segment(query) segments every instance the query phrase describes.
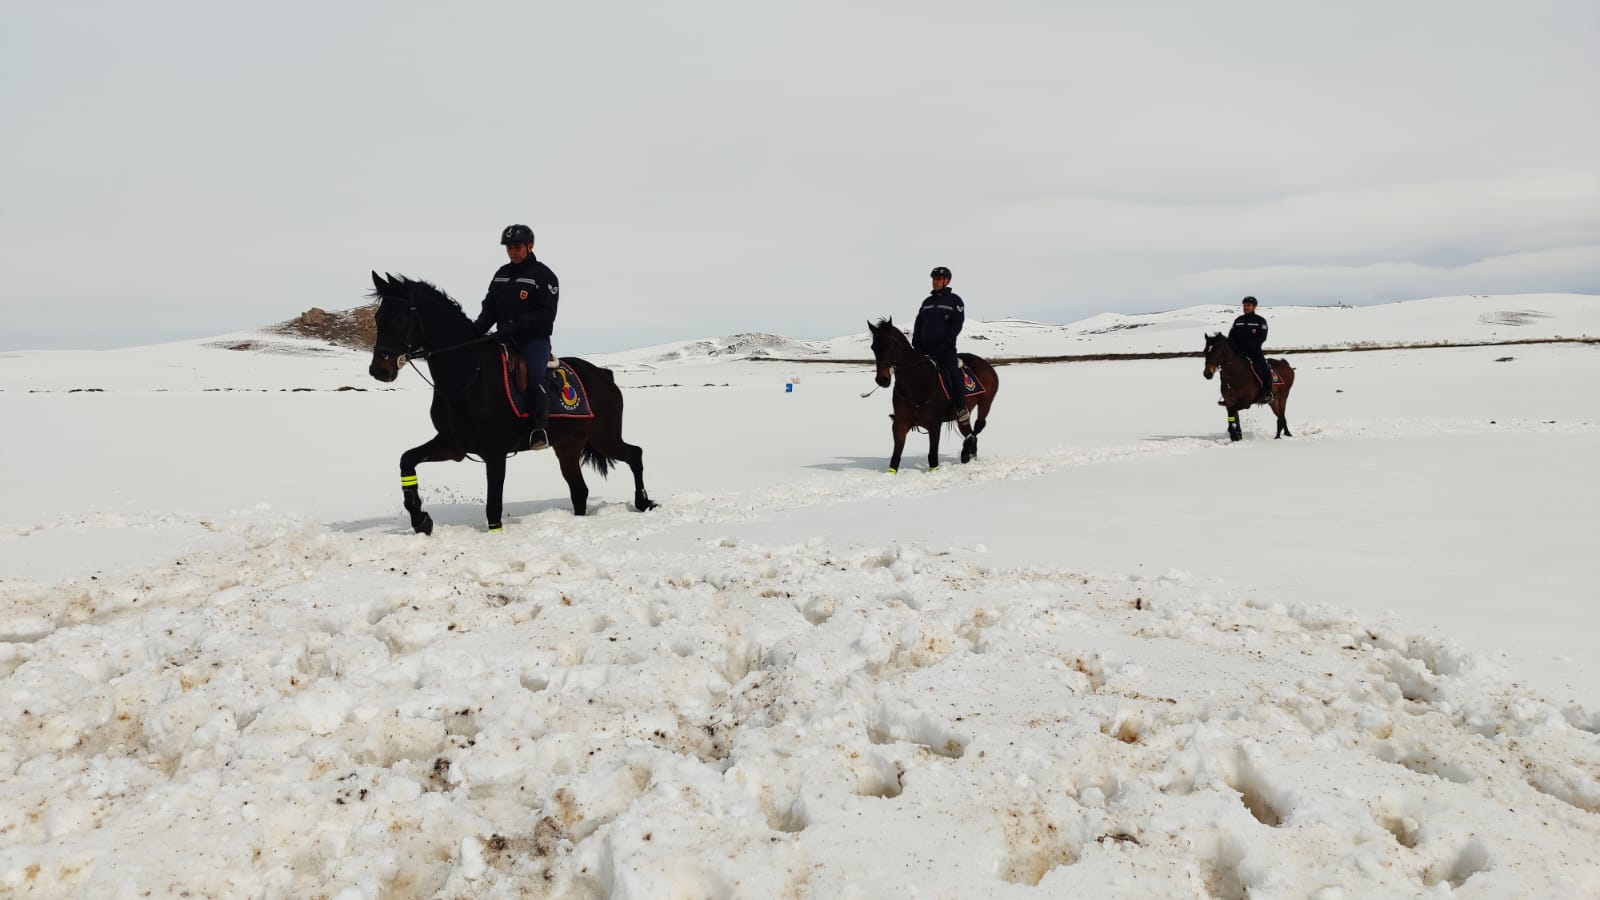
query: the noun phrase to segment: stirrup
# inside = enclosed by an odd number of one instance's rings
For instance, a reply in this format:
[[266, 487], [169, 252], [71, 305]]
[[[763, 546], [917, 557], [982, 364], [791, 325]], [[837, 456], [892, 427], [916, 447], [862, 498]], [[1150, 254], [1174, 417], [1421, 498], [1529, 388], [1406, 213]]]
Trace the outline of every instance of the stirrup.
[[531, 430], [528, 436], [527, 447], [528, 451], [536, 451], [547, 449], [549, 445], [547, 431], [541, 428]]

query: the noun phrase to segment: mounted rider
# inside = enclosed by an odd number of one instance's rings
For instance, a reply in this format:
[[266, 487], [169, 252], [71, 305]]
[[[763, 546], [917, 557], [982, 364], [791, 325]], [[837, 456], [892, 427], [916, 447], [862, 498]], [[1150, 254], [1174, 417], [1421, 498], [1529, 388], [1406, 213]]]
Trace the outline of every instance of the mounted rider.
[[944, 375], [951, 395], [948, 415], [961, 420], [968, 417], [955, 341], [964, 323], [964, 304], [962, 298], [950, 290], [951, 273], [948, 268], [940, 266], [930, 270], [932, 289], [929, 296], [923, 301], [913, 327], [912, 348], [930, 357]]
[[1268, 334], [1268, 325], [1266, 320], [1256, 312], [1257, 300], [1252, 296], [1247, 296], [1241, 301], [1242, 313], [1234, 320], [1227, 339], [1236, 352], [1248, 359], [1260, 380], [1264, 394], [1262, 401], [1270, 403], [1275, 400], [1272, 388], [1272, 374], [1270, 366], [1264, 355], [1263, 346]]
[[559, 298], [559, 282], [554, 272], [533, 255], [534, 233], [528, 225], [514, 224], [502, 230], [501, 239], [509, 261], [495, 272], [474, 325], [479, 334], [485, 334], [493, 326], [500, 338], [518, 349], [526, 361], [528, 373], [525, 408], [531, 413], [527, 449], [538, 450], [548, 446], [547, 364], [551, 350], [551, 339]]

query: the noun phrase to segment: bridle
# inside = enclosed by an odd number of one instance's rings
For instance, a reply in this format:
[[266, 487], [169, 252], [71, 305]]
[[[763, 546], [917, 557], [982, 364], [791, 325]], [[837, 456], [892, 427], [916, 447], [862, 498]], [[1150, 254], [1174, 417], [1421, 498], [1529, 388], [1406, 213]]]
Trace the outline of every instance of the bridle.
[[1214, 363], [1212, 361], [1212, 355], [1227, 345], [1226, 339], [1219, 339], [1208, 336], [1205, 354], [1203, 374], [1209, 379], [1213, 375], [1222, 371], [1224, 367], [1221, 359]]
[[[403, 304], [409, 313], [405, 332], [402, 339], [402, 347], [397, 348], [375, 341], [374, 350], [378, 355], [399, 360], [426, 359], [429, 351], [424, 348], [426, 337], [414, 304], [408, 300], [404, 301], [394, 300]], [[413, 339], [414, 334], [418, 335], [418, 339]]]
[[415, 303], [409, 300], [401, 300], [394, 298], [387, 298], [403, 304], [408, 312], [408, 320], [401, 348], [396, 348], [380, 343], [374, 343], [374, 353], [411, 364], [418, 360], [426, 360], [430, 357], [486, 342], [492, 338], [486, 335], [477, 337], [449, 346], [433, 349], [427, 348], [428, 339]]
[[[887, 366], [878, 366], [879, 353], [877, 345], [880, 332], [874, 331], [873, 344], [875, 375], [882, 374], [886, 371], [891, 379], [898, 373], [898, 368], [904, 364], [916, 365], [924, 362], [937, 367], [931, 357], [918, 353], [909, 347], [909, 343], [901, 344], [889, 336], [881, 339], [890, 345], [883, 352], [889, 359]], [[877, 390], [876, 387], [858, 396], [866, 399]]]

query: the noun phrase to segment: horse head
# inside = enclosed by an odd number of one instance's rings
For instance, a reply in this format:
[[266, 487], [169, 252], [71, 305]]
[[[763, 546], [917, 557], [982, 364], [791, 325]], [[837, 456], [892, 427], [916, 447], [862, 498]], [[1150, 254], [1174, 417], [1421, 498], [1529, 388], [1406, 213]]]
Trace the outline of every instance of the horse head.
[[378, 380], [388, 382], [395, 380], [399, 370], [407, 361], [426, 358], [431, 354], [465, 346], [476, 333], [471, 319], [466, 316], [457, 302], [428, 282], [393, 276], [380, 277], [373, 271], [374, 291], [367, 296], [380, 302], [375, 317], [376, 332], [373, 359], [368, 371]]
[[876, 323], [868, 322], [869, 331], [872, 337], [871, 347], [873, 352], [876, 369], [875, 383], [880, 387], [888, 387], [891, 382], [891, 374], [894, 366], [899, 362], [909, 345], [903, 333], [893, 323], [891, 318], [881, 319]]
[[1217, 370], [1226, 360], [1229, 348], [1226, 338], [1220, 333], [1214, 333], [1206, 336], [1203, 376], [1208, 380], [1212, 379]]
[[375, 339], [369, 373], [377, 380], [386, 383], [395, 381], [406, 357], [417, 354], [424, 349], [420, 320], [410, 296], [409, 283], [391, 276], [380, 276], [374, 271], [372, 275], [374, 290], [368, 297], [379, 301], [375, 316]]

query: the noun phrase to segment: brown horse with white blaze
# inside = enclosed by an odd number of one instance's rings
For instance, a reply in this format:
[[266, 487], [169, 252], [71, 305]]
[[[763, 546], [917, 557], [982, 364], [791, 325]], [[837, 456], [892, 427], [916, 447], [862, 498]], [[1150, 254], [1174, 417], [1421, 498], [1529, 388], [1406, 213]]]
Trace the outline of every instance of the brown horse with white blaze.
[[[1220, 371], [1221, 405], [1226, 407], [1228, 415], [1228, 433], [1232, 441], [1242, 440], [1242, 430], [1238, 416], [1239, 412], [1253, 405], [1266, 402], [1267, 386], [1261, 384], [1249, 359], [1236, 351], [1221, 332], [1206, 336], [1203, 376], [1209, 380]], [[1277, 431], [1275, 439], [1291, 435], [1285, 416], [1287, 398], [1294, 383], [1295, 371], [1285, 359], [1267, 359], [1269, 365], [1282, 382], [1272, 389], [1273, 398], [1269, 405], [1276, 416]]]

